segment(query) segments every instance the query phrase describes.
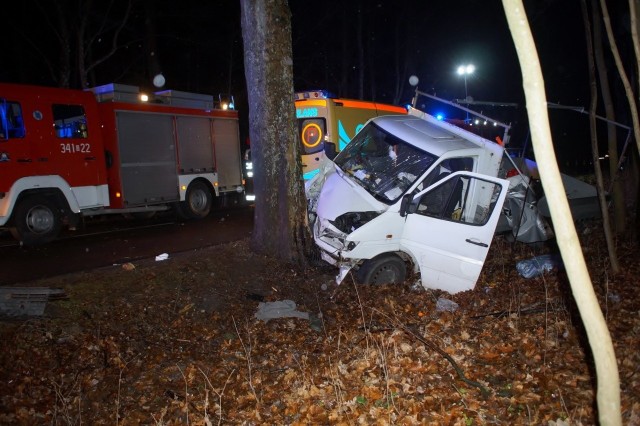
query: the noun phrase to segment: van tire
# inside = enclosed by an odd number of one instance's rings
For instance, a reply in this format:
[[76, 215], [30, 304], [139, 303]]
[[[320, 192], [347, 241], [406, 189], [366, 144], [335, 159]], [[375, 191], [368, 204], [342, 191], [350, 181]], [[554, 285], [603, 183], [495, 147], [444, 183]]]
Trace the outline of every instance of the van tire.
[[364, 284], [378, 285], [379, 284], [402, 283], [406, 280], [407, 271], [405, 262], [399, 257], [393, 254], [384, 254], [375, 257], [364, 262], [357, 272], [357, 277], [358, 281]]
[[32, 195], [26, 197], [19, 201], [14, 210], [11, 231], [12, 235], [25, 246], [33, 246], [46, 244], [54, 240], [59, 234], [62, 227], [62, 214], [60, 209], [55, 202], [48, 197], [41, 195]]
[[185, 220], [202, 219], [208, 216], [211, 211], [213, 202], [213, 197], [210, 188], [204, 182], [198, 181], [194, 181], [189, 186], [185, 195], [185, 201], [177, 203], [177, 212], [180, 217]]

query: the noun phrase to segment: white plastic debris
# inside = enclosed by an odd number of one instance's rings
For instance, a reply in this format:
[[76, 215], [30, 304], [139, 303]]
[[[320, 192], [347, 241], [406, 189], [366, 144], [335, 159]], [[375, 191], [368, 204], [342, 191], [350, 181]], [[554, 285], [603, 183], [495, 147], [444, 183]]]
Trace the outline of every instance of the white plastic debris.
[[155, 259], [157, 261], [163, 261], [168, 259], [169, 257], [170, 256], [166, 253], [162, 253], [162, 254], [156, 256]]

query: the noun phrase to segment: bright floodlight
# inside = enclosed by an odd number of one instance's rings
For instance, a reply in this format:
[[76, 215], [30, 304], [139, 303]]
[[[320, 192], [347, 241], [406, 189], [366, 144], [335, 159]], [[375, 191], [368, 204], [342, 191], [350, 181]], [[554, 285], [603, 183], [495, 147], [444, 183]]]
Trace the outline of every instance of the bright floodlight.
[[475, 70], [475, 66], [471, 64], [467, 64], [469, 65], [462, 65], [457, 68], [457, 74], [462, 75], [468, 75], [472, 74]]

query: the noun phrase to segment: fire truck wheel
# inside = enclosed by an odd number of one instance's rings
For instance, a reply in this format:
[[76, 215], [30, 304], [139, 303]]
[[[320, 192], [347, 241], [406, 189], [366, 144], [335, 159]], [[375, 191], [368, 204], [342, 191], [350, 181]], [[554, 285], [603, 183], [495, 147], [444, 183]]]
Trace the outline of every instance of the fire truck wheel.
[[45, 244], [55, 239], [59, 233], [62, 227], [61, 214], [59, 209], [53, 201], [44, 196], [36, 195], [22, 199], [16, 206], [14, 210], [13, 223], [11, 230], [12, 235], [25, 246], [32, 246]]
[[184, 219], [201, 219], [209, 215], [212, 208], [213, 197], [209, 188], [204, 182], [195, 181], [190, 184], [185, 195], [185, 201], [178, 204], [178, 214]]
[[358, 281], [364, 284], [373, 284], [371, 285], [394, 283], [401, 283], [405, 281], [406, 277], [406, 266], [404, 261], [396, 255], [392, 254], [384, 254], [375, 257], [369, 260], [365, 261], [358, 271], [357, 274]]

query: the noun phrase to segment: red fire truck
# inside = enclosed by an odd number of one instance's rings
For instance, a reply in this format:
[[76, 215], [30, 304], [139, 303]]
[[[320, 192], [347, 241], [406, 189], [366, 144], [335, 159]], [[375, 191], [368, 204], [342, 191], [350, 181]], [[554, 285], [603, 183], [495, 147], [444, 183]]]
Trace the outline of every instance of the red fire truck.
[[212, 96], [167, 90], [155, 93], [145, 100], [138, 87], [118, 84], [109, 84], [84, 91], [0, 83], [0, 228], [7, 228], [24, 245], [42, 244], [54, 240], [64, 226], [76, 228], [85, 216], [119, 213], [145, 213], [175, 208], [178, 214], [185, 219], [203, 218], [209, 214], [215, 197], [231, 197], [239, 199], [244, 190], [238, 127], [237, 111], [216, 109]]

